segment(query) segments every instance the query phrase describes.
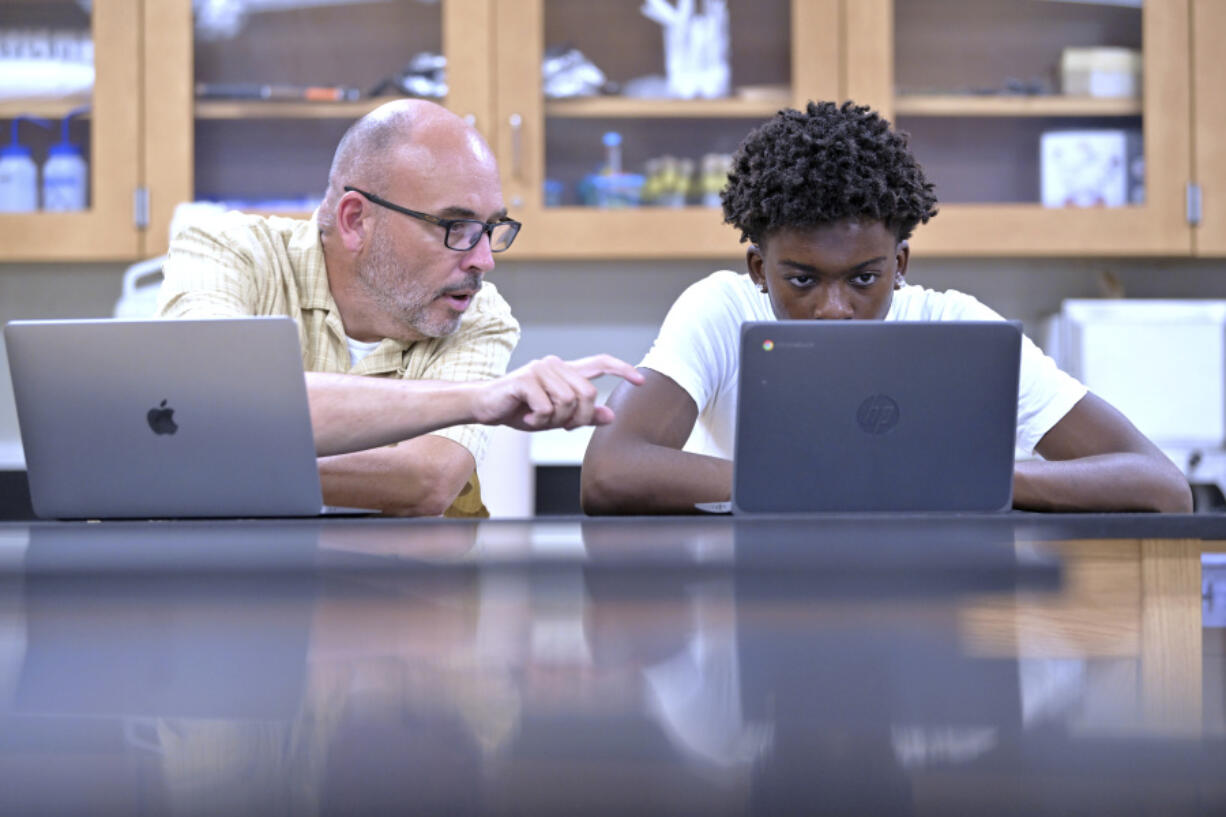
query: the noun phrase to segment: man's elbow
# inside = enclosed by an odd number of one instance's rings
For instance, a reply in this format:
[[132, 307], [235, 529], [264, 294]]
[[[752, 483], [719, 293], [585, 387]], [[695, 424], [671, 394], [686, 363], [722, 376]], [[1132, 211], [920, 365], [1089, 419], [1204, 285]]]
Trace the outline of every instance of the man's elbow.
[[394, 502], [391, 506], [382, 509], [383, 513], [393, 516], [408, 517], [441, 517], [451, 506], [466, 483], [469, 475], [460, 478], [443, 468], [437, 468], [418, 475]]

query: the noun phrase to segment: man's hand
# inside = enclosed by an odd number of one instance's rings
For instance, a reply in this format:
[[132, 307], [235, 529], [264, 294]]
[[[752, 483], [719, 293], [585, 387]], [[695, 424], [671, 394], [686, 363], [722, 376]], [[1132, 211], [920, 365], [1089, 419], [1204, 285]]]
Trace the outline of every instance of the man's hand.
[[643, 383], [643, 376], [632, 366], [611, 356], [602, 354], [571, 361], [564, 361], [555, 356], [549, 356], [532, 362], [500, 378], [482, 384], [474, 403], [474, 414], [477, 422], [490, 425], [504, 425], [524, 431], [534, 431], [552, 428], [572, 429], [588, 425], [606, 425], [613, 420], [613, 412], [607, 406], [596, 406], [597, 390], [590, 380], [602, 375], [616, 375], [635, 385]]

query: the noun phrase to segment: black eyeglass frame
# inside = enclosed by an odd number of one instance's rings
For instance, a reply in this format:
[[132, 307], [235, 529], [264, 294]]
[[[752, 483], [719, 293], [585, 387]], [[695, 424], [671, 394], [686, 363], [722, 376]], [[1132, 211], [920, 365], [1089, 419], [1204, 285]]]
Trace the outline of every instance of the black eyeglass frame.
[[[403, 207], [374, 194], [355, 187], [346, 185], [342, 189], [347, 192], [355, 192], [375, 204], [394, 211], [444, 228], [444, 246], [454, 251], [467, 252], [478, 244], [483, 233], [490, 239], [491, 252], [502, 252], [510, 248], [522, 226], [521, 222], [511, 219], [506, 219], [490, 222], [467, 218], [449, 219]], [[467, 247], [452, 246], [452, 225], [468, 223], [481, 225], [482, 229]], [[510, 236], [503, 247], [495, 249], [493, 243], [493, 229], [510, 225], [512, 229]]]

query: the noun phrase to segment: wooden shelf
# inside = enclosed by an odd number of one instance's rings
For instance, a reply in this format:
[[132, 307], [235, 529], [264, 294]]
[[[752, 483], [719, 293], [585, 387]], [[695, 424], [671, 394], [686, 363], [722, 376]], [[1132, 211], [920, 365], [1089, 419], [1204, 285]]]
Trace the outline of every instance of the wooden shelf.
[[[49, 99], [7, 100], [0, 102], [0, 119], [10, 119], [19, 115], [29, 115], [52, 119], [61, 119], [71, 111], [83, 105], [89, 104], [91, 100], [91, 95], [81, 95], [65, 98]], [[90, 112], [86, 112], [81, 116], [88, 117]]]
[[329, 102], [282, 100], [196, 100], [195, 105], [195, 119], [200, 120], [290, 119], [356, 119], [388, 101], [405, 98], [400, 96], [384, 96], [349, 102]]
[[1054, 96], [978, 96], [956, 95], [899, 95], [895, 101], [895, 115], [963, 117], [1107, 117], [1140, 116], [1143, 109], [1141, 100], [1133, 98], [1114, 98]]
[[575, 99], [550, 101], [545, 104], [545, 116], [559, 118], [744, 118], [761, 119], [769, 117], [790, 104], [787, 98], [759, 100], [725, 99], [703, 100], [648, 100], [618, 97], [591, 97]]

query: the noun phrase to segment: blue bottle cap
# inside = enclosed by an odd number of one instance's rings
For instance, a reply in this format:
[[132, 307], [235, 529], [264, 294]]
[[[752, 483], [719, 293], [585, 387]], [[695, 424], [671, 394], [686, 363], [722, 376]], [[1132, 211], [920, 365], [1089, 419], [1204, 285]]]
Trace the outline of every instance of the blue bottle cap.
[[66, 141], [62, 141], [54, 144], [48, 149], [48, 157], [55, 156], [68, 155], [77, 157], [81, 157], [81, 150], [75, 145]]
[[31, 150], [27, 147], [18, 143], [13, 143], [0, 148], [0, 158], [8, 158], [12, 157], [25, 158], [31, 158]]

